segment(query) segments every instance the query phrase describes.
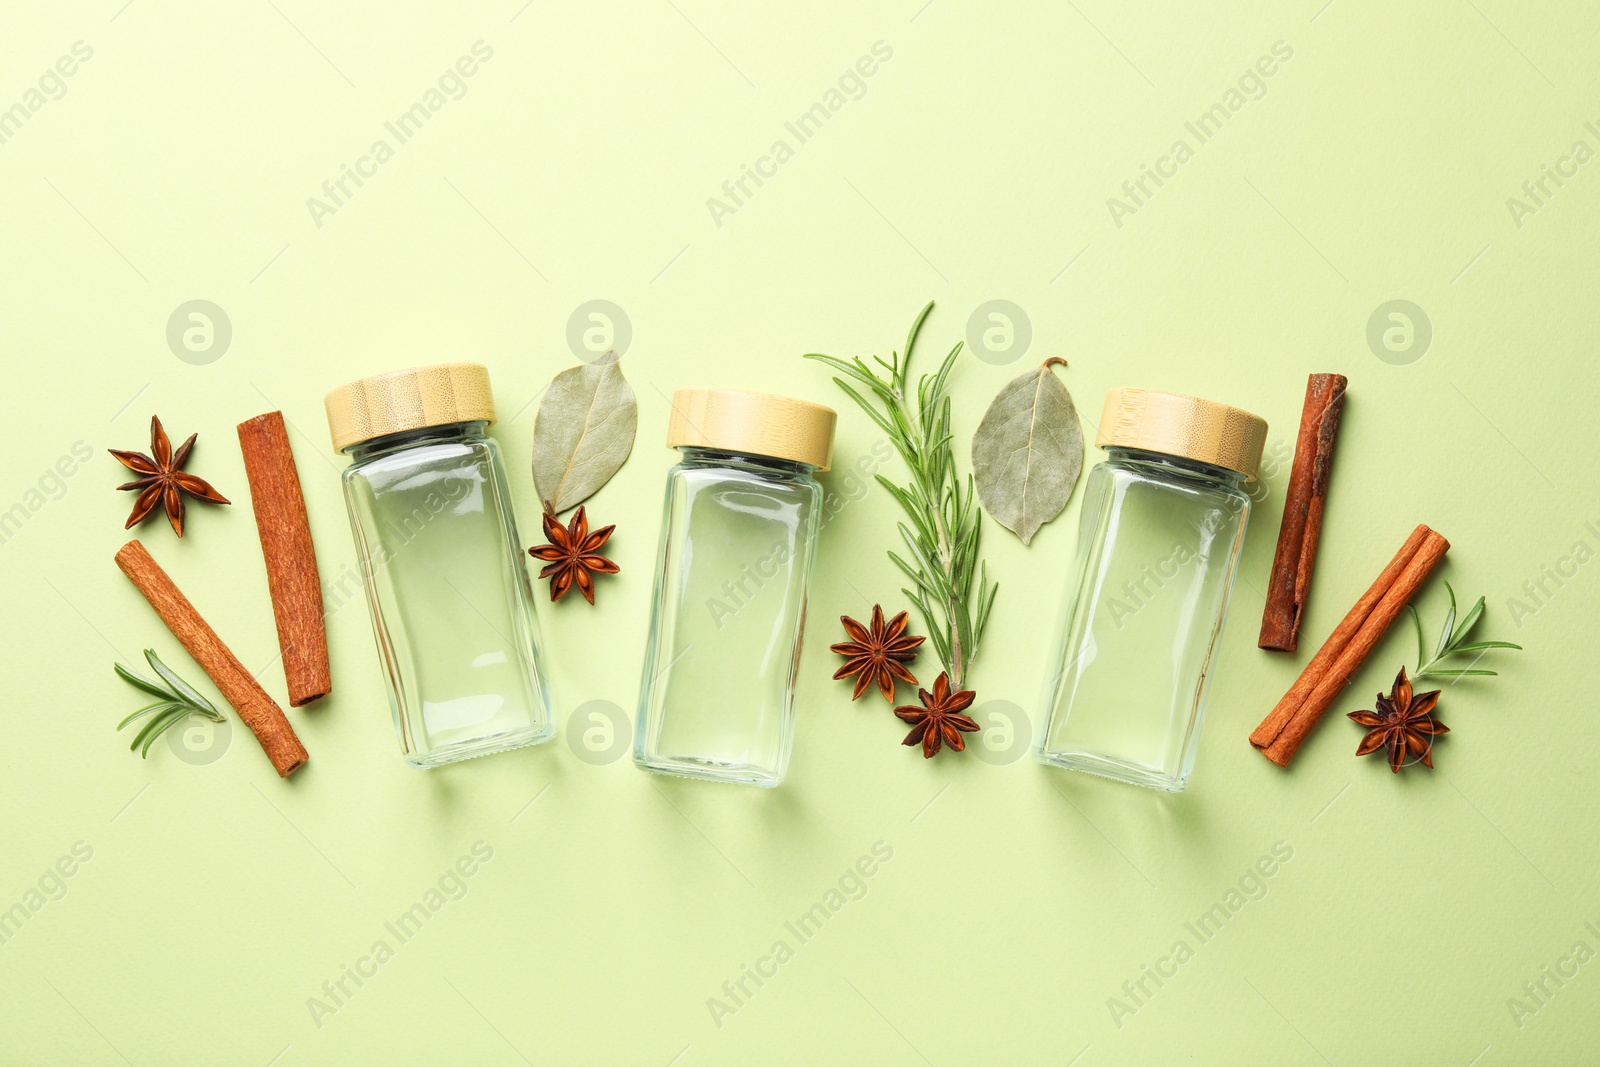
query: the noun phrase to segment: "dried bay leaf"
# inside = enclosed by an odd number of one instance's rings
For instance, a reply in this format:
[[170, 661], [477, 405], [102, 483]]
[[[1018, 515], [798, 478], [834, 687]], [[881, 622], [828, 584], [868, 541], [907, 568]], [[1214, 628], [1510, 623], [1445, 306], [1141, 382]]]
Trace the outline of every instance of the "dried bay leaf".
[[1082, 471], [1084, 445], [1082, 432], [1070, 393], [1050, 369], [1056, 364], [1065, 365], [1066, 361], [1056, 357], [1012, 380], [995, 397], [973, 437], [972, 462], [977, 493], [989, 514], [1028, 545], [1039, 528], [1062, 512]]
[[600, 489], [618, 470], [631, 451], [637, 428], [637, 406], [634, 393], [622, 374], [616, 352], [608, 352], [592, 362], [567, 369], [556, 375], [541, 402], [534, 431], [533, 476], [542, 506], [558, 514], [575, 506]]

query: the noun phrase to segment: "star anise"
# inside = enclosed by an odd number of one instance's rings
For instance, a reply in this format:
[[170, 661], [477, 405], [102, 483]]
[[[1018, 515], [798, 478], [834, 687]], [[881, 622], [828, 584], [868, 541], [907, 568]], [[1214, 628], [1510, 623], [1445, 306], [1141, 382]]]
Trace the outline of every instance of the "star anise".
[[579, 506], [569, 527], [564, 527], [553, 512], [546, 511], [543, 518], [543, 528], [549, 543], [528, 549], [531, 556], [549, 563], [539, 573], [539, 578], [550, 578], [551, 601], [559, 600], [574, 584], [590, 604], [594, 603], [593, 575], [597, 573], [618, 574], [619, 566], [598, 552], [616, 528], [610, 524], [590, 534], [584, 507]]
[[138, 490], [139, 494], [125, 528], [130, 528], [144, 520], [159, 504], [164, 506], [169, 521], [178, 538], [183, 536], [185, 511], [184, 493], [209, 502], [224, 504], [231, 503], [204, 480], [182, 471], [199, 435], [193, 433], [174, 453], [169, 439], [158, 417], [153, 416], [151, 423], [151, 454], [112, 449], [107, 450], [126, 467], [143, 476], [116, 488], [127, 491]]
[[922, 706], [910, 705], [895, 708], [895, 715], [914, 726], [902, 742], [909, 747], [921, 743], [925, 759], [933, 757], [944, 743], [957, 752], [965, 749], [962, 732], [977, 732], [980, 728], [978, 723], [962, 712], [974, 702], [975, 692], [967, 690], [952, 692], [947, 672], [940, 672], [931, 694], [923, 688], [917, 692]]
[[896, 679], [915, 686], [918, 680], [901, 664], [913, 660], [925, 638], [921, 636], [905, 636], [909, 614], [903, 610], [886, 624], [881, 606], [874, 605], [869, 628], [846, 616], [841, 616], [841, 622], [851, 641], [830, 645], [832, 651], [846, 657], [846, 661], [832, 677], [837, 680], [857, 675], [852, 699], [858, 699], [874, 682], [888, 702], [893, 703]]
[[1377, 712], [1366, 710], [1348, 713], [1348, 718], [1369, 729], [1358, 748], [1357, 756], [1369, 754], [1388, 744], [1388, 761], [1392, 771], [1398, 773], [1408, 757], [1418, 757], [1425, 766], [1432, 767], [1431, 748], [1433, 736], [1449, 732], [1448, 728], [1432, 716], [1441, 691], [1433, 691], [1414, 695], [1411, 683], [1403, 666], [1389, 695], [1377, 694]]

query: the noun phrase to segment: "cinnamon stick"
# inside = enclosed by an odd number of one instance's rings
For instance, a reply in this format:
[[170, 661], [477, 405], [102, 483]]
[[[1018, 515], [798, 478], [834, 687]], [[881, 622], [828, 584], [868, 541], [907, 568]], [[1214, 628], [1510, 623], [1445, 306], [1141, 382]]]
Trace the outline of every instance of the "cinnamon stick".
[[1449, 549], [1449, 541], [1425, 525], [1419, 525], [1382, 573], [1341, 622], [1277, 706], [1250, 736], [1250, 743], [1276, 764], [1287, 767], [1305, 738]]
[[1311, 374], [1309, 378], [1258, 645], [1261, 649], [1296, 651], [1319, 540], [1333, 456], [1347, 385], [1346, 376], [1335, 374]]
[[288, 777], [307, 762], [309, 756], [280, 708], [209, 626], [138, 540], [131, 540], [115, 556], [118, 566], [150, 603], [167, 627], [208, 675], [257, 738], [280, 777]]
[[240, 423], [237, 427], [263, 554], [291, 706], [299, 707], [327, 695], [332, 687], [319, 573], [306, 508], [282, 412], [273, 411]]

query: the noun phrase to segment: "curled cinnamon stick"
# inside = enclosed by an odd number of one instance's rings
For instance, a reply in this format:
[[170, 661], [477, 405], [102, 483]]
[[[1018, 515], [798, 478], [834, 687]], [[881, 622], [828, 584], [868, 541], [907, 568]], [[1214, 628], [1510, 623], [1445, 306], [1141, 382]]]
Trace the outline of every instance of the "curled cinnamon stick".
[[251, 492], [252, 503], [264, 559], [291, 706], [299, 707], [329, 694], [331, 682], [320, 579], [302, 491], [282, 413], [275, 410], [239, 424], [237, 428]]
[[1319, 540], [1335, 444], [1348, 380], [1339, 374], [1313, 374], [1309, 378], [1258, 645], [1265, 650], [1296, 651]]
[[256, 736], [280, 777], [288, 777], [307, 762], [308, 755], [282, 710], [227, 647], [137, 539], [126, 543], [114, 556], [119, 567], [151, 604], [168, 628], [211, 679]]
[[1303, 741], [1448, 550], [1450, 542], [1425, 525], [1419, 525], [1366, 593], [1360, 599], [1305, 668], [1296, 683], [1250, 736], [1250, 743], [1276, 764], [1287, 767]]

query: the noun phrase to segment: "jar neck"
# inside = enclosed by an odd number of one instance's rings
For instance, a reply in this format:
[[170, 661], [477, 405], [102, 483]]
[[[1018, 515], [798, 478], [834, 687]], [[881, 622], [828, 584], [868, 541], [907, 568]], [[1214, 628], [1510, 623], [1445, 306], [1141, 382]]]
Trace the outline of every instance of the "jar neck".
[[698, 446], [679, 446], [681, 465], [688, 467], [726, 467], [770, 475], [776, 474], [788, 477], [810, 477], [816, 469], [808, 464], [774, 457], [728, 451]]
[[470, 421], [415, 429], [385, 435], [352, 445], [344, 451], [354, 462], [360, 463], [423, 445], [462, 443], [482, 437], [489, 424], [485, 421]]
[[1234, 489], [1241, 488], [1246, 478], [1242, 473], [1201, 461], [1150, 450], [1118, 446], [1106, 448], [1109, 461], [1158, 476], [1194, 479]]

